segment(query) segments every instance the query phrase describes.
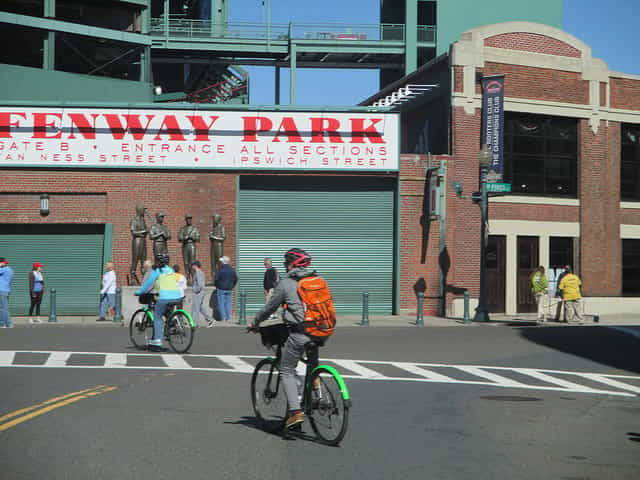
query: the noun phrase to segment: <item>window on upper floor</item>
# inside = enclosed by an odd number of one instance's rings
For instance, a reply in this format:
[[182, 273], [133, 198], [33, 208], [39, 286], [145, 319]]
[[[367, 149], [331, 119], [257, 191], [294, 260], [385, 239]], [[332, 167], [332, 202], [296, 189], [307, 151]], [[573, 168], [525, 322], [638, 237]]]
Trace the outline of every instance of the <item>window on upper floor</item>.
[[640, 125], [626, 124], [622, 124], [621, 131], [622, 135], [621, 144], [621, 200], [626, 201], [640, 201]]
[[512, 192], [517, 194], [577, 197], [577, 123], [575, 119], [509, 112], [505, 112], [504, 154], [505, 168], [504, 180], [512, 184]]

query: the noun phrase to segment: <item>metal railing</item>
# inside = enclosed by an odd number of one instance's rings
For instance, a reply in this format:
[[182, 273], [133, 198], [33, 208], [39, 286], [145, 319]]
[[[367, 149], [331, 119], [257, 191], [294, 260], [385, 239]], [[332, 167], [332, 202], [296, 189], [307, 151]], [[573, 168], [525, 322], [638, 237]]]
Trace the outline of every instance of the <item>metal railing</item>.
[[[206, 39], [204, 38], [285, 41], [290, 39], [303, 40], [313, 40], [349, 42], [370, 41], [404, 41], [405, 29], [404, 24], [358, 24], [312, 23], [269, 24], [261, 23], [239, 22], [223, 24], [217, 24], [208, 20], [177, 18], [169, 18], [167, 23], [164, 18], [151, 18], [150, 35], [175, 38]], [[435, 41], [435, 26], [418, 26], [418, 41]]]

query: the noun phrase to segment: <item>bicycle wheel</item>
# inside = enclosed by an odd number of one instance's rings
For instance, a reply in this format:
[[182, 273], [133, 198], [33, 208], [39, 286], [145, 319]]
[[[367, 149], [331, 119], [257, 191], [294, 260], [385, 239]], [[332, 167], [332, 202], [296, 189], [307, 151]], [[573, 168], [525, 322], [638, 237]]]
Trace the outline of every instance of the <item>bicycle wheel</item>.
[[281, 431], [284, 427], [287, 411], [287, 402], [285, 392], [280, 380], [279, 369], [274, 359], [267, 358], [260, 361], [254, 370], [251, 382], [251, 395], [253, 408], [256, 416], [265, 430], [270, 432]]
[[134, 346], [139, 349], [146, 349], [150, 340], [153, 338], [153, 322], [147, 310], [142, 309], [138, 309], [131, 317], [129, 328], [129, 332], [131, 341]]
[[195, 330], [192, 326], [186, 313], [180, 310], [177, 310], [170, 315], [167, 327], [167, 338], [172, 350], [177, 353], [184, 353], [188, 351], [193, 342]]
[[[328, 369], [321, 367], [313, 372], [311, 376], [306, 409], [313, 429], [316, 434], [323, 443], [330, 445], [337, 445], [345, 436], [348, 424], [350, 401], [343, 398], [339, 382], [335, 375]], [[319, 384], [319, 389], [312, 387]]]

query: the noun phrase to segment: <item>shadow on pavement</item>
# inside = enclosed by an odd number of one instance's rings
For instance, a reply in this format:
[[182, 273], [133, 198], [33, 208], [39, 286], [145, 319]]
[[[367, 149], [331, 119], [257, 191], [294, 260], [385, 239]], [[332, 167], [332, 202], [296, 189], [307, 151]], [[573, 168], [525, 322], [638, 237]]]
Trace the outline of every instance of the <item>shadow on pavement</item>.
[[224, 424], [235, 425], [241, 425], [252, 429], [261, 431], [268, 435], [278, 437], [284, 440], [294, 440], [299, 439], [322, 445], [325, 445], [314, 436], [303, 433], [302, 429], [294, 429], [287, 431], [280, 430], [270, 431], [262, 427], [262, 422], [253, 416], [243, 416], [240, 420], [234, 421], [225, 421]]
[[592, 327], [571, 326], [567, 327], [542, 328], [538, 327], [521, 329], [521, 335], [526, 339], [537, 344], [569, 354], [577, 356], [619, 369], [635, 373], [640, 373], [640, 357], [637, 353], [640, 346], [640, 341], [633, 336], [624, 332], [602, 327]]
[[627, 432], [628, 438], [631, 441], [636, 442], [640, 442], [640, 433], [634, 432]]

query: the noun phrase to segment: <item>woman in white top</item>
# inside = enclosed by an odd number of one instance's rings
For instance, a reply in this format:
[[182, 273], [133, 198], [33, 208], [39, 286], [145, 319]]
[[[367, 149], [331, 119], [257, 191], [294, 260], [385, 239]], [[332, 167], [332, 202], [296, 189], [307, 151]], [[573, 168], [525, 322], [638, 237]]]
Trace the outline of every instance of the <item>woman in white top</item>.
[[117, 286], [113, 262], [107, 262], [105, 265], [105, 272], [102, 277], [102, 287], [100, 291], [101, 298], [100, 299], [100, 316], [96, 321], [106, 321], [108, 309], [115, 309], [116, 290]]

